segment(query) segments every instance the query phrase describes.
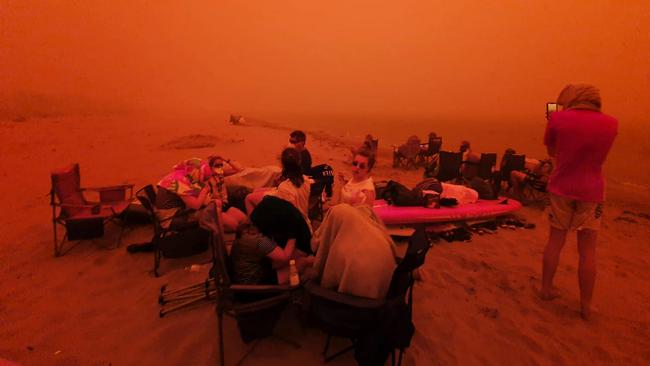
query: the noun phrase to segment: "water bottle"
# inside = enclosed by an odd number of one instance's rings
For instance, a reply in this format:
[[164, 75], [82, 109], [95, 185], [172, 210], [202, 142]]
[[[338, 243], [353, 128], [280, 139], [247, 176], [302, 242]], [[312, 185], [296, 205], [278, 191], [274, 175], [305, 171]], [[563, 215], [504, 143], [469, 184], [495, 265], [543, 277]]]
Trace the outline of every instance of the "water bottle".
[[289, 262], [289, 282], [291, 286], [298, 286], [300, 282], [299, 275], [296, 265], [295, 261], [296, 260], [292, 259]]

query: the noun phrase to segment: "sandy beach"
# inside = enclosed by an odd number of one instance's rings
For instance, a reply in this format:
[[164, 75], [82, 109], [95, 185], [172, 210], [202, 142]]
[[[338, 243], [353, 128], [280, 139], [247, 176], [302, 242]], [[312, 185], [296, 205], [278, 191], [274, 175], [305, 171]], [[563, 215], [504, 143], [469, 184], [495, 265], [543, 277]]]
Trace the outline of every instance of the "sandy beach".
[[[0, 121], [2, 167], [0, 182], [6, 190], [0, 212], [2, 227], [0, 250], [0, 357], [26, 365], [205, 365], [217, 363], [216, 317], [212, 303], [159, 318], [156, 297], [161, 284], [175, 286], [204, 279], [207, 269], [197, 273], [183, 270], [184, 266], [206, 258], [164, 261], [162, 277], [152, 276], [152, 254], [127, 254], [126, 245], [149, 240], [151, 227], [138, 225], [124, 234], [121, 247], [109, 250], [117, 238], [118, 228], [109, 225], [104, 238], [83, 242], [63, 257], [53, 257], [49, 188], [50, 170], [74, 162], [80, 162], [83, 186], [94, 186], [129, 182], [138, 187], [158, 181], [174, 163], [186, 158], [218, 153], [250, 166], [276, 165], [278, 152], [285, 145], [291, 125], [262, 123], [252, 118], [246, 126], [228, 125], [226, 115], [198, 118], [126, 115], [70, 116]], [[567, 243], [555, 281], [561, 297], [547, 303], [536, 296], [541, 274], [541, 258], [549, 227], [540, 208], [524, 207], [518, 214], [537, 225], [536, 229], [498, 230], [494, 235], [474, 236], [470, 243], [437, 243], [430, 251], [423, 269], [423, 280], [415, 286], [414, 320], [417, 331], [403, 361], [405, 365], [591, 365], [595, 364], [642, 365], [650, 363], [650, 250], [646, 239], [650, 233], [650, 191], [642, 184], [626, 184], [626, 164], [615, 164], [616, 177], [608, 182], [608, 200], [598, 246], [598, 276], [594, 299], [595, 317], [587, 323], [579, 317], [576, 244], [573, 236]], [[373, 176], [377, 179], [396, 179], [409, 185], [418, 182], [423, 172], [391, 169], [389, 138], [381, 132], [357, 129], [347, 134], [316, 128], [308, 131], [308, 145], [315, 163], [329, 163], [336, 170], [348, 170], [349, 151], [367, 131], [380, 137], [379, 160]], [[243, 364], [256, 365], [319, 365], [324, 335], [313, 329], [302, 329], [289, 312], [278, 327], [279, 334], [300, 341], [300, 350], [271, 339], [261, 342]], [[249, 348], [241, 342], [234, 321], [228, 320], [225, 328], [227, 364], [234, 364]], [[619, 140], [611, 156], [631, 157], [625, 140]], [[334, 365], [355, 365], [350, 353], [330, 363]], [[472, 140], [497, 144], [486, 134], [473, 133]], [[458, 142], [451, 137], [447, 146], [455, 148]], [[493, 146], [499, 154], [505, 146]]]

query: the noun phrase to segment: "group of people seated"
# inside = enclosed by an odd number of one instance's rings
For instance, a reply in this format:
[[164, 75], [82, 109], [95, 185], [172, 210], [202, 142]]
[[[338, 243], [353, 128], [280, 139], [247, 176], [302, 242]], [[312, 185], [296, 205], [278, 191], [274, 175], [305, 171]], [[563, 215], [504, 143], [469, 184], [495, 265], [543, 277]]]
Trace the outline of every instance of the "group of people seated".
[[[553, 169], [551, 158], [541, 159], [522, 158], [522, 165], [514, 169], [507, 169], [506, 164], [510, 157], [517, 155], [513, 148], [505, 149], [500, 166], [492, 166], [490, 173], [487, 177], [479, 175], [479, 167], [481, 163], [481, 155], [473, 152], [469, 141], [463, 140], [456, 152], [461, 156], [460, 161], [459, 178], [451, 183], [463, 185], [477, 191], [479, 199], [496, 199], [501, 193], [509, 193], [512, 197], [525, 201], [526, 190], [531, 189], [541, 192], [545, 191], [546, 183]], [[421, 143], [417, 136], [411, 136], [404, 145], [394, 146], [394, 166], [398, 166], [400, 161], [406, 161], [408, 166], [409, 159], [414, 160], [424, 156], [428, 153], [433, 155], [426, 160], [424, 176], [428, 178], [438, 177], [440, 166], [439, 152], [442, 138], [432, 131], [429, 135], [429, 143]], [[438, 145], [432, 146], [436, 141]]]
[[[306, 136], [301, 130], [290, 133], [289, 145], [280, 154], [281, 167], [245, 168], [235, 161], [219, 156], [210, 156], [206, 159], [194, 158], [179, 162], [157, 185], [158, 191], [154, 209], [160, 221], [173, 228], [181, 228], [197, 221], [203, 208], [212, 200], [221, 208], [224, 231], [237, 233], [230, 255], [233, 266], [233, 278], [237, 283], [256, 284], [286, 284], [289, 279], [289, 261], [293, 259], [304, 279], [319, 278], [323, 286], [358, 296], [381, 298], [385, 296], [396, 264], [394, 243], [372, 209], [375, 198], [375, 186], [370, 173], [375, 163], [375, 145], [365, 144], [353, 152], [351, 164], [351, 177], [339, 172], [337, 190], [331, 193], [327, 213], [315, 231], [308, 213], [312, 187], [326, 191], [322, 184], [329, 185], [335, 179], [322, 167], [312, 167], [311, 156], [305, 146]], [[232, 192], [243, 191], [247, 193], [242, 204], [233, 202]]]
[[[377, 143], [370, 135], [359, 148], [353, 150], [351, 164], [351, 177], [338, 171], [336, 190], [332, 191], [332, 170], [327, 166], [312, 167], [312, 158], [306, 146], [306, 135], [301, 130], [290, 133], [289, 144], [280, 154], [280, 167], [245, 168], [233, 160], [214, 155], [205, 159], [193, 158], [177, 164], [158, 184], [158, 192], [155, 206], [158, 217], [172, 227], [182, 227], [198, 219], [201, 209], [214, 199], [221, 208], [224, 231], [238, 233], [231, 251], [235, 281], [248, 284], [283, 284], [289, 281], [289, 262], [293, 259], [304, 279], [318, 278], [322, 286], [354, 295], [372, 298], [385, 297], [395, 265], [395, 246], [381, 221], [372, 210], [377, 195], [371, 172], [375, 164]], [[459, 203], [471, 203], [480, 198], [495, 199], [494, 187], [478, 177], [476, 170], [480, 157], [471, 151], [469, 142], [464, 141], [459, 149], [465, 156], [459, 184], [434, 184], [440, 196], [457, 198]], [[312, 226], [309, 209], [313, 188], [331, 195], [326, 207], [327, 212], [318, 226]], [[549, 172], [547, 163], [536, 165], [530, 160], [530, 173], [513, 171], [508, 180], [516, 191], [530, 174], [544, 175]], [[509, 150], [506, 155], [515, 153]]]

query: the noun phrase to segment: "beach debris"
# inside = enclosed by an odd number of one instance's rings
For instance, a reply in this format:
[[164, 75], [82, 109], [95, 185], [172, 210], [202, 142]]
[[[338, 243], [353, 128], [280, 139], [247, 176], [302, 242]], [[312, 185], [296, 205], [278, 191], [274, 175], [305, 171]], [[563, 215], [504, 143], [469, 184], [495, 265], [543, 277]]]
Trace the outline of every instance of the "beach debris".
[[513, 230], [520, 228], [529, 229], [533, 229], [537, 226], [533, 223], [530, 223], [524, 218], [514, 215], [502, 217], [497, 220], [499, 227], [506, 228]]
[[629, 217], [623, 216], [619, 216], [614, 219], [614, 221], [622, 222], [626, 222], [635, 224], [639, 223], [636, 219]]
[[624, 210], [622, 214], [614, 219], [614, 221], [621, 221], [631, 223], [639, 223], [638, 219], [650, 220], [650, 214], [642, 212], [635, 212], [628, 210]]
[[467, 242], [471, 241], [471, 232], [467, 228], [463, 227], [458, 227], [451, 230], [446, 231], [438, 233], [441, 238], [448, 242], [456, 241]]
[[230, 115], [229, 122], [234, 125], [241, 125], [245, 124], [246, 121], [244, 117], [240, 115]]
[[60, 350], [58, 350], [54, 352], [54, 355], [57, 356], [63, 352]]
[[164, 149], [174, 149], [178, 150], [189, 149], [210, 148], [215, 146], [220, 140], [217, 136], [209, 135], [197, 134], [193, 134], [177, 138], [166, 143], [160, 146]]

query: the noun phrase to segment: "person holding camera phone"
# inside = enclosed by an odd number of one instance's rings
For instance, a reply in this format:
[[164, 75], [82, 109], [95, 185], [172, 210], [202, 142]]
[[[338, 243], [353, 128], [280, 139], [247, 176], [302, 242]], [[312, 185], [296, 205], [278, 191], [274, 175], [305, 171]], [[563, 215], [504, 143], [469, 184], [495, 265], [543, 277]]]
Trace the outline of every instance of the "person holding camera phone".
[[579, 256], [579, 280], [581, 307], [581, 314], [584, 319], [589, 319], [591, 312], [591, 304], [596, 275], [596, 241], [603, 210], [604, 194], [604, 177], [602, 171], [603, 165], [617, 135], [618, 123], [616, 119], [601, 112], [601, 98], [598, 88], [586, 84], [566, 85], [556, 100], [561, 109], [549, 114], [544, 140], [550, 156], [555, 158], [555, 167], [549, 179], [547, 189], [550, 195], [550, 206], [549, 210], [550, 230], [548, 242], [544, 250], [542, 282], [540, 296], [547, 301], [556, 297], [552, 290], [552, 283], [559, 261], [560, 253], [565, 243], [567, 232], [576, 230]]

